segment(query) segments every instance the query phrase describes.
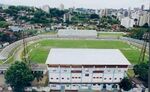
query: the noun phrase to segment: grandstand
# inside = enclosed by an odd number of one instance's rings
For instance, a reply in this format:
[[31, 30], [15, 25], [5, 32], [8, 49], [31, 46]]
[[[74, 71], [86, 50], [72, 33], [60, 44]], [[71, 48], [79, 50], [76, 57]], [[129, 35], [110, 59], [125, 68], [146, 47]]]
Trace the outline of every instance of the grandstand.
[[63, 38], [97, 38], [97, 31], [95, 30], [80, 30], [66, 29], [62, 29], [58, 31], [58, 37]]

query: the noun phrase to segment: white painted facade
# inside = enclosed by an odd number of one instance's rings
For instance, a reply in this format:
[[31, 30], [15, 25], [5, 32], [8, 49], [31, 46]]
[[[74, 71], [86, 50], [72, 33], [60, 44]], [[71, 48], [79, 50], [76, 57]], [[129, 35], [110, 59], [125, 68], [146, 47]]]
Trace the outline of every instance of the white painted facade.
[[63, 21], [66, 22], [70, 22], [72, 18], [72, 15], [69, 13], [65, 13], [63, 16]]
[[121, 19], [121, 25], [127, 28], [129, 28], [133, 27], [134, 23], [135, 25], [134, 19], [133, 19], [129, 17], [125, 17]]
[[[107, 88], [111, 90], [112, 89], [112, 85], [115, 84], [119, 83], [124, 77], [129, 65], [131, 65], [130, 64], [125, 57], [122, 57], [123, 56], [121, 52], [119, 50], [113, 49], [51, 49], [50, 53], [46, 62], [46, 63], [48, 66], [49, 81], [49, 85], [52, 90], [60, 90], [63, 86], [65, 89], [66, 90], [71, 90], [86, 89], [90, 88], [94, 90], [98, 90], [102, 89], [104, 84], [106, 84]], [[72, 63], [66, 63], [66, 64], [64, 63], [69, 61], [65, 61], [63, 62], [59, 59], [63, 59], [67, 57], [63, 56], [65, 52], [67, 56], [67, 53], [69, 50], [71, 55], [66, 58], [72, 58], [72, 61], [69, 62], [75, 61], [74, 60], [74, 58], [77, 58], [75, 54], [72, 53], [76, 53], [76, 55], [78, 51], [81, 51], [80, 56], [85, 58], [84, 53], [85, 52], [88, 54], [85, 54], [91, 56], [92, 59], [96, 61], [98, 59], [94, 59], [95, 57], [92, 56], [92, 51], [94, 52], [98, 52], [95, 54], [98, 55], [97, 53], [99, 53], [99, 59], [100, 58], [106, 62], [99, 64], [103, 61], [97, 62], [97, 65], [93, 60], [93, 64], [89, 63], [88, 64], [89, 60], [86, 65], [85, 62], [76, 62], [71, 64]], [[109, 61], [114, 61], [115, 57], [115, 55], [110, 56], [110, 54], [106, 54], [106, 52], [108, 53], [110, 52], [113, 51], [112, 53], [119, 55], [118, 58], [118, 62], [120, 60], [124, 61], [124, 63], [120, 64], [118, 63], [117, 65], [117, 61], [112, 64], [111, 62]], [[101, 57], [103, 53], [100, 52], [105, 52], [105, 58], [108, 56], [107, 60], [110, 60], [107, 62], [106, 59], [102, 59]], [[53, 58], [56, 58], [56, 61], [54, 61], [53, 62]], [[71, 57], [72, 54], [75, 57]], [[111, 63], [107, 64], [109, 62], [110, 62]], [[58, 57], [58, 58], [55, 57], [59, 56]], [[89, 53], [86, 52], [88, 51]], [[121, 56], [121, 59], [119, 59], [120, 58]], [[82, 60], [84, 61], [84, 59]], [[86, 58], [85, 60], [87, 60]], [[53, 63], [55, 62], [55, 64]], [[57, 53], [58, 52], [60, 53]], [[59, 63], [61, 64], [58, 64]]]
[[48, 13], [49, 13], [50, 6], [49, 5], [45, 5], [41, 7], [42, 10]]
[[145, 23], [149, 23], [147, 24], [150, 25], [150, 13], [146, 12], [145, 11], [141, 17], [140, 15], [139, 22], [139, 26], [143, 26]]

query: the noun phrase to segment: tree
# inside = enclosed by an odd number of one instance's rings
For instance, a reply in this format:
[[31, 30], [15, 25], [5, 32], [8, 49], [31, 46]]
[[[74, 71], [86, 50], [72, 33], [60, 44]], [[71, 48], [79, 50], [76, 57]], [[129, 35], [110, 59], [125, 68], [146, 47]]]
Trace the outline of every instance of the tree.
[[7, 21], [2, 17], [0, 16], [0, 21]]
[[99, 15], [95, 14], [91, 14], [90, 17], [92, 19], [99, 19]]
[[133, 68], [135, 75], [136, 75], [141, 79], [147, 83], [148, 81], [148, 63], [141, 63], [136, 65], [133, 67]]
[[27, 66], [28, 65], [23, 62], [18, 62], [18, 61], [16, 62], [10, 66], [7, 70], [5, 74], [6, 83], [8, 84], [12, 87], [13, 91], [14, 92], [24, 92], [24, 88], [30, 85], [30, 84], [34, 79], [33, 75], [32, 74], [31, 69]]
[[142, 40], [143, 38], [144, 33], [148, 31], [147, 30], [146, 28], [134, 28], [130, 30], [130, 34], [128, 35], [129, 37]]
[[42, 80], [43, 76], [43, 72], [41, 71], [36, 71], [32, 74], [34, 75], [34, 79], [35, 77], [38, 82], [41, 80]]
[[148, 23], [146, 23], [141, 27], [146, 28], [150, 27], [149, 26]]
[[128, 91], [132, 89], [132, 82], [126, 77], [124, 78], [123, 78], [119, 84], [120, 88], [124, 90], [124, 91]]
[[0, 21], [0, 28], [5, 28], [9, 26], [9, 24], [5, 21]]

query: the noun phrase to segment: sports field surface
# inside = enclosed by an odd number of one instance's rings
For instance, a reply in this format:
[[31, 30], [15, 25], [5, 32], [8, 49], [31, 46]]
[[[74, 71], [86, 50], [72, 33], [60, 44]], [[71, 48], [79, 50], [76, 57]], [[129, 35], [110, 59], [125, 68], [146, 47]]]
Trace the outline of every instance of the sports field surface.
[[110, 38], [108, 37], [115, 38], [119, 38], [123, 36], [125, 34], [121, 33], [115, 33], [109, 32], [105, 32], [103, 33], [98, 33], [98, 37], [103, 37], [101, 38], [105, 37], [108, 38], [106, 37]]
[[47, 58], [49, 52], [51, 48], [87, 48], [104, 49], [119, 49], [132, 64], [134, 64], [138, 63], [138, 60], [140, 55], [140, 51], [136, 48], [135, 47], [130, 45], [125, 42], [121, 41], [115, 41], [99, 40], [44, 40], [33, 44], [28, 47], [29, 53], [30, 58], [32, 63], [42, 63], [44, 64]]

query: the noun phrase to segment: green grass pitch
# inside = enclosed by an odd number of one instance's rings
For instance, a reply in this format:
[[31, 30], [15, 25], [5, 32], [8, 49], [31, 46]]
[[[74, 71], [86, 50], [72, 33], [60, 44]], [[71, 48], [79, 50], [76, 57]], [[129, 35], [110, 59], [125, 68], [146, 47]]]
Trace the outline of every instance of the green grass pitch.
[[132, 64], [134, 64], [138, 63], [139, 55], [140, 57], [140, 52], [137, 48], [133, 48], [133, 46], [131, 46], [125, 42], [121, 41], [114, 41], [98, 40], [42, 40], [44, 41], [40, 41], [29, 46], [28, 49], [32, 51], [29, 53], [31, 61], [31, 62], [36, 63], [42, 63], [44, 64], [47, 58], [49, 52], [51, 48], [88, 48], [105, 49], [119, 49]]

